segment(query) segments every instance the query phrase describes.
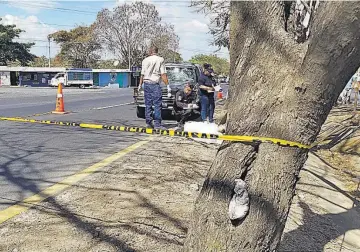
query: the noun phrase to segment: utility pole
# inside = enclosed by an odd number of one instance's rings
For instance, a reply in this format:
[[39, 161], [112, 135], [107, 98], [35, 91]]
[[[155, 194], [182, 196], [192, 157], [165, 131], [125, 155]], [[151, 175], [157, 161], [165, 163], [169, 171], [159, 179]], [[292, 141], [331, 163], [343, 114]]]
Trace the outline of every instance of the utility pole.
[[131, 59], [130, 44], [130, 40], [131, 42], [130, 37], [130, 30], [128, 29], [127, 33], [128, 37], [127, 35], [128, 49], [128, 63], [129, 71], [131, 71]]
[[51, 45], [50, 40], [50, 36], [48, 36], [49, 49], [48, 53], [49, 57], [48, 61], [49, 69], [51, 66], [51, 56], [50, 51], [51, 53], [50, 48], [50, 43]]
[[128, 60], [129, 72], [131, 69], [131, 58], [130, 45], [130, 41], [128, 44]]

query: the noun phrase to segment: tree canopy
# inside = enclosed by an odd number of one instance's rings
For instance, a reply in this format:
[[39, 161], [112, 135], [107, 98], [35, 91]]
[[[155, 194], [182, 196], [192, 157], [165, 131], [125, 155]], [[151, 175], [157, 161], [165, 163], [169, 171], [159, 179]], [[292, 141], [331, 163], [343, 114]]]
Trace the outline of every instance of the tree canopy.
[[92, 26], [79, 26], [69, 31], [62, 30], [49, 35], [49, 38], [53, 39], [56, 43], [60, 45], [61, 49], [59, 56], [64, 63], [67, 62], [72, 66], [82, 68], [91, 67], [95, 65], [100, 56], [101, 45], [95, 40]]
[[200, 55], [196, 55], [191, 58], [190, 61], [191, 62], [195, 64], [199, 64], [203, 65], [205, 63], [211, 64], [216, 74], [229, 75], [229, 68], [230, 64], [226, 59], [218, 57], [219, 56], [214, 55], [210, 55], [198, 54]]
[[23, 30], [17, 29], [15, 25], [5, 25], [1, 24], [1, 17], [0, 19], [0, 65], [8, 65], [13, 62], [17, 62], [21, 65], [27, 65], [36, 57], [32, 54], [30, 52], [31, 47], [35, 44], [31, 43], [20, 43], [13, 40], [18, 39]]
[[96, 40], [111, 52], [124, 64], [128, 65], [139, 64], [146, 55], [150, 46], [155, 44], [159, 49], [159, 54], [163, 56], [168, 61], [172, 61], [177, 52], [179, 43], [179, 39], [174, 30], [173, 26], [163, 22], [154, 4], [140, 2], [136, 2], [129, 4], [125, 3], [116, 7], [112, 10], [104, 9], [98, 13], [97, 19], [94, 25], [96, 33]]
[[38, 57], [34, 58], [34, 59], [29, 65], [33, 67], [47, 67], [48, 65], [48, 58], [45, 56], [42, 56]]

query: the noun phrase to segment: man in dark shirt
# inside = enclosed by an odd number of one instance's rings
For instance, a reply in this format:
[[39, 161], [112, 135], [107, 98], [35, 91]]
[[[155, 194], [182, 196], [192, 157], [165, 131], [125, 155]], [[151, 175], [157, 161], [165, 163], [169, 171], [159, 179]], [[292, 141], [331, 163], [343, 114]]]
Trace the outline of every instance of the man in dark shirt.
[[214, 82], [212, 78], [214, 72], [213, 71], [210, 67], [208, 68], [204, 67], [204, 71], [201, 75], [198, 82], [199, 86], [200, 95], [201, 111], [201, 118], [203, 122], [207, 121], [207, 117], [208, 118], [210, 123], [213, 123], [214, 121], [213, 117], [215, 108], [215, 104], [214, 93], [215, 89], [214, 86]]
[[186, 84], [183, 90], [178, 90], [175, 97], [174, 110], [176, 118], [178, 122], [178, 126], [181, 130], [182, 129], [184, 124], [188, 118], [189, 119], [195, 112], [193, 111], [199, 107], [196, 104], [196, 94], [193, 90], [193, 88], [190, 84]]

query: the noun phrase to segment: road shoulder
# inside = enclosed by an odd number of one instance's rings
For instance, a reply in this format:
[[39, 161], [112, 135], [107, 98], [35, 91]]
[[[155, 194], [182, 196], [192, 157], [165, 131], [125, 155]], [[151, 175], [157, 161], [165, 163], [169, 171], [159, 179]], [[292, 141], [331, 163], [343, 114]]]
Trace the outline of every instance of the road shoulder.
[[216, 151], [215, 146], [206, 146], [190, 140], [155, 137], [156, 145], [153, 141], [82, 181], [74, 187], [26, 212], [2, 224], [0, 231], [1, 242], [0, 247], [1, 251], [69, 251], [146, 251], [176, 251], [181, 248], [187, 231], [187, 224], [194, 202], [207, 170]]

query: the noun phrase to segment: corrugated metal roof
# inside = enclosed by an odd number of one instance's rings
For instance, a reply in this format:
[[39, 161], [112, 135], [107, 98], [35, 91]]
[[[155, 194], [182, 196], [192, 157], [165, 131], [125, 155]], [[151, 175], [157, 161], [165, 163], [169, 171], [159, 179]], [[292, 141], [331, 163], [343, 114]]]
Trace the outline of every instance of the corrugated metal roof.
[[6, 71], [25, 72], [53, 72], [55, 73], [69, 71], [79, 71], [83, 70], [85, 72], [91, 71], [97, 73], [106, 72], [132, 72], [128, 70], [130, 69], [88, 69], [70, 68], [50, 67], [16, 67], [0, 66], [0, 71]]
[[40, 67], [14, 67], [0, 66], [0, 71], [8, 71], [25, 72], [62, 72], [66, 70], [66, 68], [58, 68]]
[[111, 73], [109, 72], [132, 72], [128, 69], [92, 69], [92, 71], [96, 73], [100, 73], [105, 72], [105, 73], [107, 72]]

